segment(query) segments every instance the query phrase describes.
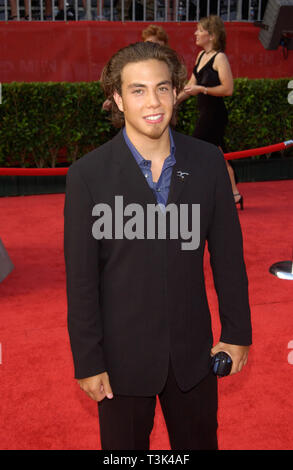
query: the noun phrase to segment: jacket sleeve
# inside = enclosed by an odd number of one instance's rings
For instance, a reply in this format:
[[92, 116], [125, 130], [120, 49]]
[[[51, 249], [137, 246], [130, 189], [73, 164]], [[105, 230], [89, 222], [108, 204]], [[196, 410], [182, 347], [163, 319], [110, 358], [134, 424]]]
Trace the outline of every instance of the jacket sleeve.
[[208, 247], [210, 254], [210, 261], [213, 273], [214, 283], [218, 298], [220, 319], [221, 323], [221, 334], [220, 341], [231, 344], [240, 345], [250, 345], [252, 342], [252, 332], [248, 288], [248, 281], [243, 253], [243, 242], [241, 228], [225, 161], [221, 152], [219, 151], [218, 156], [215, 160], [216, 179], [214, 197], [214, 210], [209, 229], [208, 238]]
[[99, 276], [98, 253], [99, 242], [92, 236], [92, 226], [93, 222], [92, 211], [94, 204], [87, 186], [81, 174], [77, 164], [73, 164], [69, 169], [66, 182], [66, 191], [64, 211], [64, 250], [66, 273], [67, 307], [68, 317], [68, 328], [75, 369], [75, 378], [79, 379], [96, 375], [106, 370], [103, 356], [102, 343], [103, 336], [102, 327], [102, 321], [99, 303]]

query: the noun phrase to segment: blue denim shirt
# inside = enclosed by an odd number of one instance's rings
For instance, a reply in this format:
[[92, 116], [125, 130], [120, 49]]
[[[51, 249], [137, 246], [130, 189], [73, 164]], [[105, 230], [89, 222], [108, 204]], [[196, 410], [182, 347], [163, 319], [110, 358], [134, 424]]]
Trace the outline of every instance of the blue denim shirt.
[[157, 200], [158, 204], [162, 204], [166, 206], [168, 198], [171, 180], [173, 166], [174, 166], [176, 162], [175, 155], [175, 146], [172, 134], [169, 127], [170, 142], [171, 152], [169, 156], [165, 159], [162, 170], [161, 174], [157, 182], [153, 182], [151, 167], [151, 161], [144, 159], [128, 138], [125, 127], [124, 127], [123, 131], [123, 135], [126, 143], [131, 151], [143, 174], [147, 180], [150, 187], [153, 191]]

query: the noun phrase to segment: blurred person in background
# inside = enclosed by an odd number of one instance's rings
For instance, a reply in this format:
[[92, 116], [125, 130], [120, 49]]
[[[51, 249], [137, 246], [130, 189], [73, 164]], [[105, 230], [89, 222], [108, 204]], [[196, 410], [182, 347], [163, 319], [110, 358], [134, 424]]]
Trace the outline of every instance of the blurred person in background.
[[[215, 15], [211, 15], [208, 17], [203, 18], [199, 21], [195, 33], [196, 45], [204, 49], [197, 56], [192, 74], [187, 84], [178, 97], [176, 106], [191, 96], [197, 96], [197, 100], [199, 112], [199, 119], [197, 120], [193, 136], [197, 138], [211, 143], [219, 147], [223, 152], [225, 151], [224, 136], [226, 127], [228, 123], [228, 114], [223, 97], [233, 95], [233, 78], [231, 68], [227, 57], [224, 52], [226, 45], [226, 34], [224, 24], [221, 18]], [[241, 209], [243, 209], [243, 197], [238, 190], [235, 179], [234, 171], [230, 163], [226, 161], [228, 171], [236, 204], [240, 204]]]
[[[10, 3], [11, 15], [9, 19], [13, 21], [17, 21], [18, 20], [17, 9], [17, 4], [16, 0], [10, 0]], [[24, 0], [25, 14], [24, 18], [20, 18], [19, 16], [19, 20], [25, 19], [23, 20], [29, 20], [29, 0]]]
[[146, 28], [142, 31], [142, 39], [145, 43], [146, 41], [153, 42], [158, 43], [158, 44], [167, 46], [168, 44], [168, 36], [165, 30], [160, 26], [155, 25], [151, 24]]

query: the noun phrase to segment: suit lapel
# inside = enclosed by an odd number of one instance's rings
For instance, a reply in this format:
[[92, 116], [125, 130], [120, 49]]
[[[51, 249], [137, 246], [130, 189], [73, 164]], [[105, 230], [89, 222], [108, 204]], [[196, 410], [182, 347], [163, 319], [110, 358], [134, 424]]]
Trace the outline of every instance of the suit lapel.
[[119, 177], [122, 187], [125, 188], [125, 195], [130, 202], [134, 202], [142, 205], [147, 204], [157, 204], [157, 202], [154, 194], [130, 150], [125, 142], [122, 131], [120, 131], [113, 140], [113, 147], [114, 159], [117, 165], [118, 165]]
[[[142, 204], [158, 204], [154, 194], [126, 143], [125, 142], [122, 131], [121, 131], [112, 139], [114, 159], [119, 169], [119, 177], [121, 180], [122, 186], [126, 188], [130, 201]], [[186, 156], [186, 149], [182, 147], [180, 140], [176, 138], [176, 132], [173, 133], [176, 149], [175, 155], [176, 163], [173, 168], [169, 193], [167, 204], [172, 203], [176, 203], [181, 193], [189, 180], [191, 175]]]
[[172, 175], [171, 182], [167, 204], [176, 203], [180, 195], [191, 177], [191, 173], [186, 156], [186, 149], [182, 147], [181, 143], [177, 138], [177, 133], [173, 131], [173, 135], [176, 148], [175, 156], [176, 160], [176, 164], [174, 165]]

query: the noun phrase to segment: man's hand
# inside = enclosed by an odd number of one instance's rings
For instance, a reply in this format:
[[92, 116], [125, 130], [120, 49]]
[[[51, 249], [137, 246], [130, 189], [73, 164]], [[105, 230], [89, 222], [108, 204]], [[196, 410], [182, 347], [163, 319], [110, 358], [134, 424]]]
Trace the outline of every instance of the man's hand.
[[113, 398], [113, 395], [109, 380], [109, 377], [106, 371], [98, 375], [78, 380], [78, 382], [82, 390], [91, 398], [96, 401], [101, 401], [106, 397], [110, 399]]
[[231, 375], [241, 371], [242, 367], [247, 363], [248, 358], [249, 346], [245, 346], [233, 345], [221, 342], [220, 342], [211, 349], [211, 356], [214, 356], [217, 352], [223, 351], [230, 355], [233, 362], [232, 368], [230, 374]]

